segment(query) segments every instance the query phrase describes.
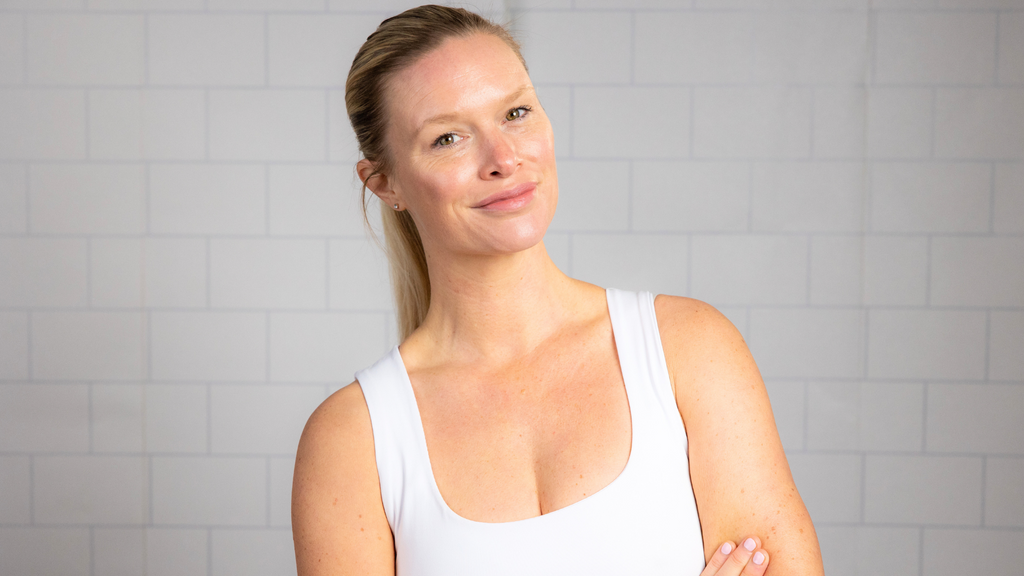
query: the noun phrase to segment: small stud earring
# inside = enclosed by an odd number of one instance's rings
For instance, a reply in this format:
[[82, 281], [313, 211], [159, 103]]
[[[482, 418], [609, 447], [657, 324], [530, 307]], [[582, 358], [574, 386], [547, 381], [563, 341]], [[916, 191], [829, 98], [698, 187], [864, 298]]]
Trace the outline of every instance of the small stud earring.
[[394, 209], [397, 210], [399, 209], [399, 204], [397, 203], [395, 204], [394, 205]]

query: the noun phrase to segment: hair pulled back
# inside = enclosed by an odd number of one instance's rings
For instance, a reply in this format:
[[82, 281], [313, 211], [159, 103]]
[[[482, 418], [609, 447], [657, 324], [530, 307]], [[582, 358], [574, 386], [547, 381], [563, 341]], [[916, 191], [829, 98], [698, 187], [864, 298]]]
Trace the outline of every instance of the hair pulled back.
[[[504, 41], [526, 67], [519, 45], [505, 28], [464, 9], [425, 4], [384, 20], [368, 38], [356, 54], [345, 84], [346, 109], [362, 156], [375, 165], [370, 177], [377, 174], [392, 175], [395, 163], [386, 142], [389, 117], [385, 92], [389, 78], [439, 46], [447, 39], [481, 33], [491, 34]], [[418, 230], [409, 212], [383, 208], [381, 212], [385, 243], [398, 319], [400, 341], [404, 339], [422, 323], [430, 303], [430, 288], [426, 257]], [[368, 225], [366, 183], [369, 177], [362, 182], [361, 201], [364, 218]]]

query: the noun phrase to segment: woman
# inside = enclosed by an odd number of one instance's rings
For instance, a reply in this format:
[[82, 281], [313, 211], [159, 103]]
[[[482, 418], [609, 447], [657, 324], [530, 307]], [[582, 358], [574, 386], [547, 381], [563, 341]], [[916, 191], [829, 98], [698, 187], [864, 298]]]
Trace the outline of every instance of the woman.
[[548, 258], [542, 239], [555, 210], [558, 190], [551, 126], [536, 95], [515, 41], [501, 28], [462, 10], [425, 5], [384, 21], [356, 55], [346, 87], [346, 105], [364, 157], [356, 166], [360, 179], [385, 205], [383, 220], [402, 334], [402, 344], [324, 402], [310, 418], [298, 448], [293, 493], [293, 526], [299, 574], [417, 575], [422, 574], [619, 574], [762, 575], [772, 564], [772, 574], [822, 574], [814, 529], [791, 478], [760, 375], [739, 333], [709, 305], [686, 298], [607, 290], [565, 276]]

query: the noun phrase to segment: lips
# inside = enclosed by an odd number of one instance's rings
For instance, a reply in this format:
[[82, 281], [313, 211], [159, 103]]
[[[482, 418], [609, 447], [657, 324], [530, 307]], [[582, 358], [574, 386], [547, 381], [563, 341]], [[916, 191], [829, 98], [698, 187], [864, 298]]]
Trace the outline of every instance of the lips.
[[494, 209], [512, 209], [517, 208], [529, 201], [532, 194], [536, 189], [536, 183], [528, 182], [516, 186], [510, 189], [491, 195], [473, 207], [475, 208]]

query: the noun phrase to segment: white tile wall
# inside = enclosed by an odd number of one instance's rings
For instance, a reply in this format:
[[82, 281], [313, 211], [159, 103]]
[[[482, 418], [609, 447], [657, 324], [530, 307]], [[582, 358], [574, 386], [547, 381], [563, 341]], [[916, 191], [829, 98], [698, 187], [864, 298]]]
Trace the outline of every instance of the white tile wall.
[[37, 456], [33, 462], [33, 514], [35, 522], [41, 524], [142, 524], [148, 522], [149, 500], [149, 465], [147, 457], [123, 456], [78, 455], [74, 456]]
[[1011, 12], [1000, 14], [998, 35], [999, 39], [999, 48], [998, 79], [1000, 84], [1024, 84], [1024, 12]]
[[1024, 238], [957, 238], [941, 237], [932, 240], [931, 287], [931, 300], [934, 305], [1003, 306], [1024, 307]]
[[90, 570], [91, 556], [90, 530], [86, 528], [55, 528], [33, 527], [16, 528], [0, 527], [0, 572], [7, 574], [88, 574]]
[[700, 158], [806, 158], [810, 155], [812, 94], [809, 89], [796, 86], [740, 87], [697, 86], [693, 91], [693, 156]]
[[[1024, 387], [1012, 384], [995, 384], [985, 385], [979, 390], [978, 385], [964, 384], [931, 384], [928, 391], [927, 449], [935, 452], [1024, 454], [1024, 428], [1021, 424], [1020, 416], [1024, 410]], [[976, 422], [985, 422], [985, 426], [978, 426]]]
[[902, 576], [919, 574], [920, 544], [919, 530], [912, 528], [900, 528], [853, 526], [818, 527], [818, 537], [824, 559], [826, 573], [832, 576]]
[[222, 312], [161, 312], [152, 314], [152, 379], [157, 380], [264, 380], [266, 376], [267, 338], [266, 312]]
[[146, 376], [148, 363], [146, 351], [148, 347], [147, 337], [148, 323], [145, 315], [137, 312], [90, 311], [40, 312], [33, 313], [31, 326], [31, 357], [33, 377], [39, 379], [71, 380], [92, 379], [121, 380], [139, 380]]
[[951, 311], [919, 309], [909, 310], [877, 309], [870, 311], [868, 318], [868, 375], [876, 378], [957, 379], [983, 379], [985, 370], [985, 312], [960, 310]]
[[24, 66], [24, 30], [23, 17], [19, 15], [6, 15], [0, 15], [0, 84], [14, 84], [19, 83], [23, 80]]
[[946, 88], [936, 90], [935, 109], [934, 148], [936, 157], [983, 159], [988, 158], [1011, 159], [1024, 159], [1024, 88]]
[[152, 520], [155, 525], [216, 526], [240, 525], [247, 526], [265, 526], [267, 517], [267, 466], [265, 458], [251, 457], [223, 456], [218, 458], [204, 457], [152, 457]]
[[154, 14], [147, 19], [147, 39], [149, 83], [156, 85], [196, 85], [231, 86], [264, 85], [266, 81], [265, 19], [262, 15]]
[[863, 205], [866, 175], [861, 164], [849, 162], [798, 162], [794, 163], [757, 163], [753, 164], [751, 200], [752, 228], [757, 231], [800, 232], [856, 232], [864, 229], [864, 209]]
[[991, 457], [986, 460], [985, 513], [985, 524], [989, 526], [1024, 527], [1024, 458], [1002, 457]]
[[212, 547], [211, 576], [288, 576], [296, 573], [292, 536], [290, 530], [284, 529], [258, 531], [250, 530], [213, 530]]
[[750, 183], [749, 170], [746, 164], [729, 162], [673, 161], [640, 162], [632, 162], [632, 225], [635, 230], [680, 232], [687, 231], [744, 231], [748, 227], [750, 212]]
[[975, 526], [981, 524], [982, 474], [983, 463], [980, 457], [918, 455], [869, 455], [865, 459], [864, 490], [864, 521], [871, 523], [896, 524], [915, 524]]
[[924, 531], [923, 548], [923, 568], [924, 574], [940, 576], [952, 576], [966, 572], [1012, 574], [1019, 566], [1019, 550], [1024, 549], [1024, 532], [962, 529], [929, 529]]
[[327, 271], [325, 267], [327, 244], [324, 240], [288, 239], [215, 239], [210, 242], [209, 268], [211, 305], [218, 308], [325, 309], [327, 305]]
[[993, 227], [995, 232], [1002, 234], [1024, 233], [1024, 164], [1018, 163], [1016, 164], [997, 164], [995, 168], [995, 186]]
[[864, 316], [862, 311], [854, 309], [814, 308], [787, 308], [763, 308], [751, 310], [747, 340], [763, 375], [772, 378], [856, 378], [863, 375], [864, 354], [863, 349]]
[[871, 229], [876, 232], [988, 232], [990, 223], [991, 165], [979, 163], [880, 163], [875, 163], [871, 171]]
[[95, 575], [126, 576], [132, 574], [146, 573], [145, 552], [146, 535], [144, 529], [134, 528], [96, 528], [93, 533], [93, 571]]
[[550, 227], [552, 231], [584, 232], [613, 231], [624, 231], [629, 229], [630, 205], [630, 163], [623, 161], [591, 160], [587, 161], [567, 160], [558, 163], [558, 208]]
[[87, 452], [90, 445], [89, 391], [87, 384], [39, 385], [18, 383], [0, 385], [0, 438], [0, 450], [7, 452], [45, 453], [50, 452]]
[[991, 312], [990, 333], [989, 377], [994, 380], [1001, 380], [1020, 381], [1024, 380], [1024, 354], [1020, 354], [1021, 344], [1024, 340], [1024, 311], [1006, 311], [1000, 310]]
[[29, 347], [28, 314], [23, 312], [0, 312], [0, 341], [4, 345], [0, 349], [0, 381], [7, 380], [23, 380], [29, 378], [29, 370], [28, 353]]
[[209, 531], [204, 529], [150, 528], [146, 530], [146, 573], [150, 576], [206, 576], [208, 572], [209, 546]]
[[0, 234], [15, 234], [27, 232], [27, 172], [20, 164], [12, 163], [10, 164], [0, 164]]
[[[527, 11], [517, 19], [518, 37], [533, 80], [540, 83], [579, 84], [607, 83], [626, 84], [631, 80], [631, 18], [629, 12], [573, 11], [563, 12]], [[607, 117], [613, 119], [616, 113]]]
[[92, 444], [94, 452], [142, 452], [145, 448], [145, 422], [144, 417], [145, 393], [144, 386], [137, 384], [92, 384], [91, 389]]
[[0, 458], [0, 516], [5, 524], [21, 524], [26, 525], [31, 523], [31, 462], [29, 456], [5, 456]]
[[211, 159], [235, 161], [325, 161], [327, 152], [327, 115], [328, 99], [321, 90], [210, 90], [208, 106], [209, 124], [208, 129], [209, 155]]
[[195, 164], [156, 164], [151, 167], [149, 175], [149, 195], [148, 200], [149, 232], [156, 234], [264, 234], [267, 228], [266, 205], [266, 177], [264, 168], [257, 165]]
[[205, 113], [206, 109], [204, 92], [197, 89], [130, 89], [106, 90], [96, 89], [88, 93], [89, 123], [89, 149], [91, 158], [107, 160], [202, 160], [206, 153], [205, 130], [206, 122]]
[[210, 413], [211, 449], [213, 453], [252, 454], [287, 454], [295, 451], [303, 425], [310, 414], [326, 397], [323, 385], [286, 385], [256, 386], [248, 385], [221, 385], [212, 387], [210, 394]]
[[209, 391], [207, 385], [165, 384], [148, 384], [144, 390], [144, 439], [146, 447], [150, 452], [165, 453], [204, 453], [208, 451]]
[[920, 11], [880, 13], [876, 16], [875, 33], [875, 80], [881, 83], [958, 83], [969, 84], [988, 83], [993, 80], [995, 53], [996, 17], [994, 13], [940, 13]]
[[[556, 135], [561, 204], [545, 243], [554, 261], [571, 275], [603, 285], [698, 297], [718, 306], [746, 338], [764, 377], [796, 481], [816, 523], [829, 575], [1019, 574], [1024, 522], [1024, 243], [1024, 1], [1014, 0], [485, 0], [476, 8], [513, 23]], [[343, 79], [355, 50], [383, 17], [419, 3], [415, 0], [0, 0], [0, 574], [207, 576], [294, 573], [289, 507], [294, 448], [304, 420], [317, 403], [396, 343], [385, 260], [364, 229], [353, 168], [358, 153], [344, 110]], [[379, 227], [377, 200], [370, 198], [370, 222]]]
[[717, 305], [758, 304], [804, 304], [807, 299], [807, 275], [808, 243], [806, 237], [785, 235], [695, 235], [692, 240], [691, 283], [693, 296]]
[[575, 156], [612, 159], [631, 158], [676, 158], [689, 156], [690, 151], [690, 120], [688, 112], [691, 98], [689, 89], [670, 87], [580, 87], [574, 89], [573, 148]]
[[145, 171], [142, 165], [96, 164], [36, 164], [31, 167], [29, 197], [31, 209], [30, 226], [33, 233], [50, 234], [139, 234], [145, 232]]
[[0, 133], [0, 154], [5, 160], [20, 159], [44, 160], [49, 159], [82, 159], [86, 158], [87, 142], [86, 130], [87, 118], [85, 91], [79, 88], [64, 89], [52, 88], [0, 88], [0, 124], [5, 128]]
[[145, 18], [140, 14], [96, 15], [77, 13], [26, 16], [26, 79], [28, 83], [48, 85], [139, 85], [145, 81], [146, 56], [144, 37], [146, 33]]
[[11, 307], [46, 306], [65, 307], [72, 306], [85, 307], [88, 302], [88, 242], [82, 239], [71, 239], [19, 236], [0, 239], [0, 305]]

